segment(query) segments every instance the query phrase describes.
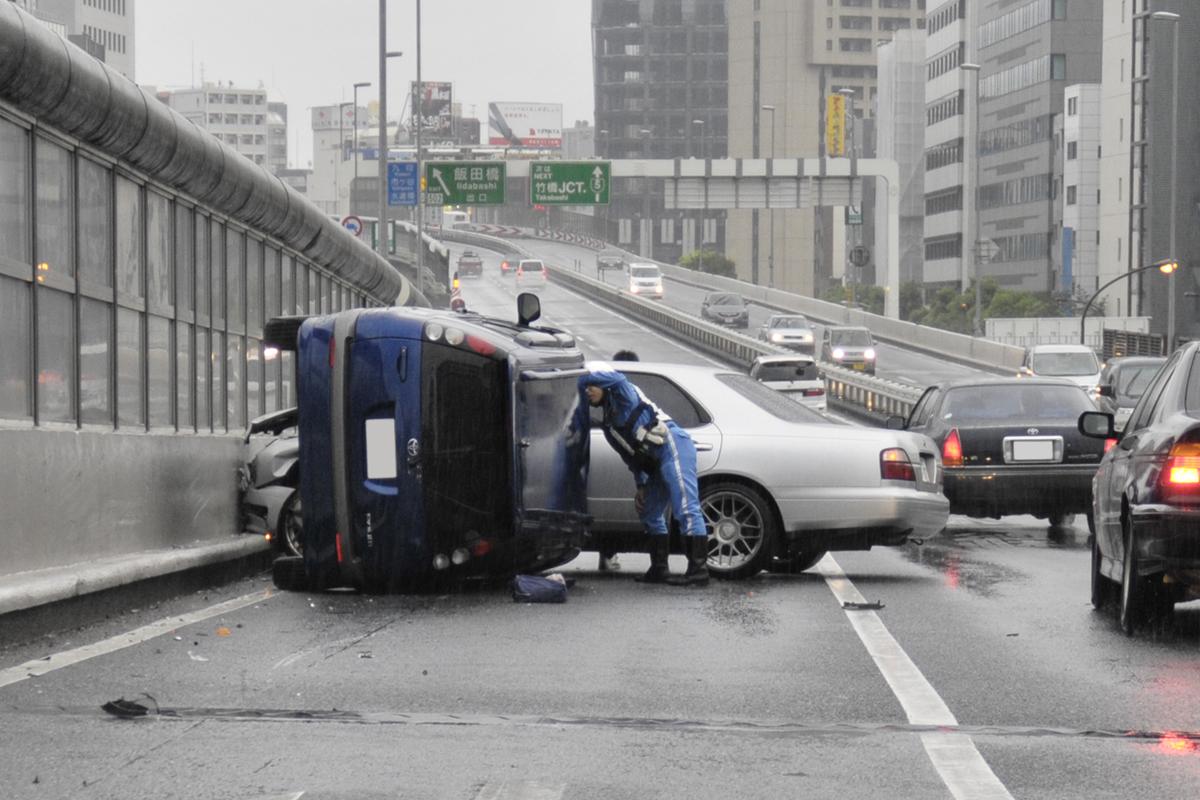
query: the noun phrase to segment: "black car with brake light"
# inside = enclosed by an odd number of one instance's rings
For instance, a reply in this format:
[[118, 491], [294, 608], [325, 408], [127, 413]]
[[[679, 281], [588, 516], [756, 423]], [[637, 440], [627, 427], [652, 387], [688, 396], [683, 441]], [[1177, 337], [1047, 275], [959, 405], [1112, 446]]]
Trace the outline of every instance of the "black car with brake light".
[[1112, 414], [1092, 411], [1080, 415], [1077, 428], [1085, 435], [1106, 443], [1107, 451], [1095, 476], [1093, 508], [1096, 525], [1091, 564], [1092, 603], [1099, 609], [1116, 597], [1121, 627], [1129, 634], [1150, 617], [1169, 618], [1176, 602], [1200, 596], [1200, 342], [1192, 342], [1174, 353], [1156, 374], [1133, 409], [1122, 431], [1117, 431]]
[[1077, 428], [1078, 415], [1095, 407], [1081, 387], [1053, 379], [968, 378], [936, 384], [926, 390], [904, 423], [904, 428], [929, 435], [941, 449], [944, 478], [943, 490], [950, 502], [950, 512], [975, 517], [999, 517], [1012, 514], [1028, 514], [1047, 519], [1054, 526], [1062, 525], [1074, 513], [1090, 513], [1092, 480], [1104, 451], [1104, 444], [1082, 435]]

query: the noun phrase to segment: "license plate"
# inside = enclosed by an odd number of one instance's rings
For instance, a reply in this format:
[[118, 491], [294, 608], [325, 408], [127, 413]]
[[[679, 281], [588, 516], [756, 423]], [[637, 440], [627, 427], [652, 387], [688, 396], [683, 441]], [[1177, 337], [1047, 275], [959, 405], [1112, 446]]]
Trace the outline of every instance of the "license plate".
[[859, 371], [865, 370], [865, 364], [863, 363], [857, 363], [852, 365], [854, 370], [861, 370]]
[[1054, 457], [1054, 442], [1047, 440], [1040, 440], [1026, 441], [1016, 440], [1012, 442], [1013, 448], [1013, 461], [1051, 461]]

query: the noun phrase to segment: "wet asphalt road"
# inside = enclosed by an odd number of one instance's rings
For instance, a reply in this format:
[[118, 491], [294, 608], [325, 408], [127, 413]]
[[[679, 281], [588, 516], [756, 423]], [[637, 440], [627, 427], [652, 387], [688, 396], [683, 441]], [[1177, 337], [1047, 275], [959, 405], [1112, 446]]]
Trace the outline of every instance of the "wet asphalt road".
[[[594, 554], [585, 554], [562, 570], [576, 581], [564, 606], [514, 604], [503, 586], [473, 585], [448, 595], [416, 597], [275, 593], [265, 575], [129, 610], [94, 625], [38, 631], [0, 643], [0, 797], [9, 798], [402, 798], [721, 798], [838, 797], [937, 798], [961, 797], [1112, 798], [1192, 796], [1200, 780], [1200, 706], [1200, 604], [1179, 605], [1174, 626], [1125, 638], [1110, 613], [1093, 612], [1088, 602], [1088, 549], [1083, 526], [1054, 533], [1030, 517], [981, 522], [954, 517], [944, 535], [918, 544], [836, 555], [807, 573], [685, 589], [636, 584], [646, 556], [626, 553], [620, 573], [598, 573]], [[553, 286], [540, 290], [548, 319], [576, 330], [591, 358], [631, 345], [647, 359], [700, 360], [704, 357], [645, 333], [587, 301]], [[976, 753], [993, 782], [963, 784], [932, 744], [948, 731]], [[512, 308], [513, 289], [490, 274], [463, 287], [468, 304], [496, 313]], [[133, 720], [111, 718], [98, 708], [104, 701], [146, 693], [156, 698], [160, 713]], [[881, 602], [879, 610], [844, 610], [833, 590], [846, 592], [838, 568], [865, 600]], [[931, 692], [958, 724], [925, 724]], [[925, 682], [896, 677], [907, 660]]]

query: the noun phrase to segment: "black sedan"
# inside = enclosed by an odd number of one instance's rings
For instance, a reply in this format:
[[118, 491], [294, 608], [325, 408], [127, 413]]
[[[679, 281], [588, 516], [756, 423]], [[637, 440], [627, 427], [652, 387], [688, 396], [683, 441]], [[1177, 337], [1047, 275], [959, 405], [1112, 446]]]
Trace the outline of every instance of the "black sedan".
[[706, 295], [702, 302], [700, 313], [701, 318], [724, 325], [748, 329], [750, 316], [749, 308], [741, 295], [735, 293], [715, 292]]
[[1129, 634], [1150, 617], [1169, 618], [1175, 603], [1200, 592], [1200, 342], [1194, 342], [1174, 353], [1150, 383], [1121, 432], [1115, 431], [1113, 415], [1102, 412], [1083, 413], [1078, 421], [1079, 429], [1099, 441], [1113, 442], [1095, 475], [1093, 504], [1096, 527], [1092, 553], [1092, 602], [1097, 609], [1106, 605], [1118, 585], [1120, 626]]
[[944, 469], [944, 492], [950, 502], [950, 512], [980, 518], [1027, 513], [1048, 520], [1052, 526], [1062, 526], [1073, 513], [1092, 513], [1092, 479], [1103, 455], [1105, 443], [1082, 435], [1077, 427], [1080, 414], [1095, 408], [1085, 391], [1077, 385], [1055, 379], [1020, 379], [979, 377], [939, 383], [926, 390], [902, 426], [927, 435], [941, 447]]
[[1138, 400], [1144, 392], [1157, 372], [1166, 361], [1165, 357], [1125, 357], [1110, 360], [1103, 368], [1097, 388], [1097, 405], [1099, 409], [1114, 415], [1116, 430], [1122, 430]]

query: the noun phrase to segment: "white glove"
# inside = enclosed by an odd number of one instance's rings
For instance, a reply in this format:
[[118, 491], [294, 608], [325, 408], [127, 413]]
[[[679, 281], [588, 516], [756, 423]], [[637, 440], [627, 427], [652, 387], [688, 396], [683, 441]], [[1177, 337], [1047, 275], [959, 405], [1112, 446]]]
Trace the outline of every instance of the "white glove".
[[644, 440], [656, 445], [664, 445], [669, 432], [665, 425], [661, 422], [657, 422], [655, 426], [649, 429], [643, 428], [639, 428], [639, 440]]

